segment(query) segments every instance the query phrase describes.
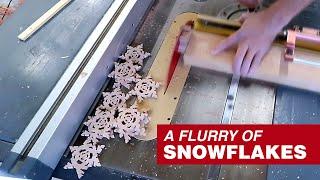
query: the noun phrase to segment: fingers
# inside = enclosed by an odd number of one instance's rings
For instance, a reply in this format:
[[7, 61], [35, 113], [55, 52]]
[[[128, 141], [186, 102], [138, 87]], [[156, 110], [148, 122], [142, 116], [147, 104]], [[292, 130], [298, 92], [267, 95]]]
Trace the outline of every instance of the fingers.
[[241, 15], [239, 19], [239, 22], [243, 24], [245, 21], [250, 15], [250, 13], [245, 13]]
[[246, 76], [247, 76], [248, 73], [254, 58], [255, 58], [255, 52], [251, 50], [250, 51], [250, 47], [243, 61], [241, 68], [241, 75]]
[[240, 43], [237, 50], [234, 61], [233, 66], [233, 71], [235, 75], [240, 75], [240, 71], [243, 61], [243, 60], [245, 57], [247, 53], [248, 49], [248, 44], [246, 43]]
[[217, 47], [213, 49], [212, 54], [215, 55], [216, 55], [236, 45], [238, 42], [239, 41], [238, 32], [236, 32], [220, 43]]
[[256, 72], [262, 61], [262, 59], [264, 55], [264, 53], [262, 52], [257, 52], [252, 61], [251, 66], [249, 70], [248, 74], [251, 75], [255, 73], [256, 73]]

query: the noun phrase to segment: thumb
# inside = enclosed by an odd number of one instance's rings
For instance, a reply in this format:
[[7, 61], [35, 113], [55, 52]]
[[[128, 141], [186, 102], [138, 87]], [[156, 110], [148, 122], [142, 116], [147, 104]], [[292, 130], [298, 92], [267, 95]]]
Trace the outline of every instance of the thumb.
[[224, 40], [213, 49], [212, 52], [213, 55], [216, 55], [228, 49], [229, 49], [234, 46], [238, 43], [238, 34], [237, 32], [233, 34], [226, 39]]
[[249, 13], [245, 13], [240, 16], [239, 21], [242, 25], [246, 20], [251, 14], [252, 13], [247, 12]]

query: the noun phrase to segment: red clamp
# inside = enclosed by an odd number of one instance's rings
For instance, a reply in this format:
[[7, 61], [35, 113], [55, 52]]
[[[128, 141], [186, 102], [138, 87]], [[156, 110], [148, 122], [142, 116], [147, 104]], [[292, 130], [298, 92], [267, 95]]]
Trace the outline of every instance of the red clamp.
[[295, 30], [287, 30], [287, 40], [285, 50], [284, 59], [287, 61], [293, 61], [295, 52], [296, 42], [298, 40], [304, 42], [305, 45], [306, 43], [309, 47], [317, 47], [316, 51], [317, 50], [318, 52], [320, 45], [320, 31], [315, 29], [302, 27], [302, 28], [297, 26], [293, 29]]

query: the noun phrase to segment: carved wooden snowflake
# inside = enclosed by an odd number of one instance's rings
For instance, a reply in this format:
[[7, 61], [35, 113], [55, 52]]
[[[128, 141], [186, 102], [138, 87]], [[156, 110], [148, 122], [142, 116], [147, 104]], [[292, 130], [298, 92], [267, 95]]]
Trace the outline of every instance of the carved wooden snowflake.
[[150, 76], [147, 77], [143, 79], [138, 79], [136, 80], [137, 82], [134, 88], [134, 89], [129, 92], [129, 95], [136, 95], [138, 99], [138, 101], [142, 101], [147, 98], [157, 98], [157, 89], [159, 88], [160, 84], [160, 83], [153, 81], [152, 77]]
[[101, 166], [98, 157], [102, 150], [105, 146], [103, 145], [96, 146], [91, 144], [83, 144], [85, 145], [77, 146], [70, 146], [70, 149], [72, 153], [72, 156], [70, 160], [64, 167], [64, 169], [75, 169], [77, 173], [79, 179], [84, 175], [84, 171], [91, 167], [97, 167]]
[[126, 102], [129, 97], [129, 96], [122, 92], [120, 88], [116, 88], [115, 90], [114, 88], [112, 92], [103, 92], [103, 99], [104, 97], [103, 104], [103, 108], [107, 110], [113, 111], [117, 109], [117, 108], [121, 108], [126, 107]]
[[106, 110], [107, 111], [100, 111], [96, 112], [95, 116], [92, 116], [88, 117], [88, 121], [84, 123], [87, 126], [88, 130], [86, 130], [80, 135], [87, 137], [87, 140], [83, 143], [90, 143], [95, 144], [99, 142], [102, 138], [108, 138], [106, 139], [114, 138], [113, 129], [112, 129], [114, 125], [115, 121], [114, 114], [115, 116], [115, 112]]
[[139, 112], [136, 103], [129, 108], [120, 108], [118, 117], [116, 119], [115, 128], [114, 132], [115, 132], [119, 133], [119, 137], [122, 138], [122, 136], [125, 140], [125, 143], [128, 143], [131, 138], [132, 137], [140, 135], [141, 136], [145, 136], [145, 125], [149, 122], [149, 118], [147, 113], [145, 112]]
[[[157, 98], [156, 90], [159, 88], [160, 84], [154, 81], [149, 77], [142, 79], [138, 72], [141, 68], [143, 64], [143, 60], [151, 54], [143, 51], [143, 46], [142, 44], [135, 47], [127, 46], [127, 52], [122, 56], [119, 57], [126, 61], [123, 63], [115, 63], [115, 70], [107, 76], [115, 79], [115, 83], [112, 92], [104, 92], [102, 105], [98, 106], [93, 116], [88, 117], [88, 120], [84, 123], [87, 129], [80, 135], [86, 137], [86, 139], [82, 146], [72, 146], [70, 147], [72, 154], [70, 161], [65, 165], [64, 169], [75, 169], [80, 179], [83, 176], [85, 171], [90, 167], [101, 166], [98, 157], [104, 147], [103, 145], [98, 145], [99, 141], [104, 138], [109, 139], [114, 138], [114, 133], [118, 133], [120, 138], [124, 138], [126, 144], [133, 138], [131, 137], [140, 136], [145, 136], [145, 129], [150, 120], [147, 111], [143, 110], [138, 111], [136, 103], [129, 108], [128, 109], [126, 103], [130, 96], [137, 96], [139, 102], [146, 98]], [[122, 92], [122, 87], [124, 87], [131, 91], [127, 94]], [[135, 88], [131, 89], [135, 85]]]
[[129, 61], [128, 61], [124, 63], [115, 63], [115, 70], [107, 76], [115, 79], [115, 88], [119, 88], [121, 85], [129, 89], [132, 84], [137, 78], [141, 78], [141, 76], [137, 73], [141, 68], [140, 66], [136, 65]]
[[150, 53], [144, 52], [143, 48], [143, 44], [141, 44], [135, 47], [127, 46], [127, 50], [125, 54], [119, 57], [119, 58], [127, 61], [131, 61], [132, 63], [137, 64], [142, 66], [143, 64], [143, 60], [151, 55]]

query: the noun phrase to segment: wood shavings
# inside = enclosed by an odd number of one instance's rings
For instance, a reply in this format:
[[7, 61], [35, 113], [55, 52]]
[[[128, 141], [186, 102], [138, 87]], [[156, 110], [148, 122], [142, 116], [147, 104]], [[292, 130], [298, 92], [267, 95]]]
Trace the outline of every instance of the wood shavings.
[[22, 5], [24, 1], [20, 0], [17, 2], [19, 3], [15, 3], [13, 2], [9, 3], [9, 6], [7, 3], [3, 4], [0, 5], [0, 26], [7, 18], [8, 20], [8, 16], [12, 15], [18, 8], [18, 7]]
[[139, 112], [136, 103], [129, 108], [120, 108], [119, 111], [119, 115], [116, 119], [114, 132], [115, 132], [119, 133], [119, 137], [122, 138], [122, 136], [125, 140], [125, 143], [128, 143], [131, 138], [131, 137], [138, 136], [145, 136], [145, 126], [149, 121], [148, 114], [144, 112]]
[[119, 57], [119, 58], [142, 66], [143, 64], [143, 60], [151, 55], [150, 53], [144, 52], [143, 48], [143, 44], [141, 44], [135, 47], [127, 46], [127, 52], [123, 55]]
[[134, 89], [129, 92], [129, 95], [136, 95], [137, 97], [139, 102], [143, 101], [146, 98], [157, 98], [157, 89], [159, 88], [160, 84], [160, 83], [153, 81], [153, 80], [151, 76], [149, 76], [143, 79], [138, 79], [136, 84], [134, 88]]
[[120, 88], [118, 87], [123, 86], [129, 90], [132, 84], [137, 78], [141, 78], [141, 76], [136, 72], [139, 71], [141, 68], [141, 66], [134, 65], [132, 62], [128, 61], [124, 63], [115, 63], [115, 70], [107, 76], [115, 79], [115, 88]]
[[71, 146], [70, 149], [72, 153], [72, 156], [70, 160], [64, 167], [64, 169], [75, 169], [77, 173], [79, 179], [84, 175], [84, 171], [91, 167], [97, 167], [101, 166], [98, 157], [102, 150], [105, 146], [103, 145], [96, 146], [91, 144], [84, 144], [80, 146]]
[[21, 5], [26, 1], [24, 0], [19, 0], [18, 3], [20, 5]]
[[11, 15], [14, 11], [14, 9], [9, 7], [0, 7], [0, 15]]

